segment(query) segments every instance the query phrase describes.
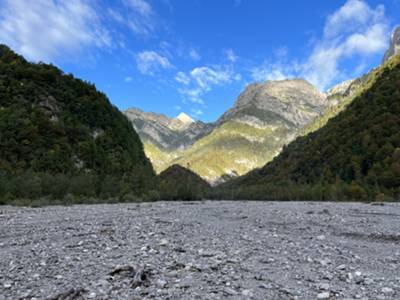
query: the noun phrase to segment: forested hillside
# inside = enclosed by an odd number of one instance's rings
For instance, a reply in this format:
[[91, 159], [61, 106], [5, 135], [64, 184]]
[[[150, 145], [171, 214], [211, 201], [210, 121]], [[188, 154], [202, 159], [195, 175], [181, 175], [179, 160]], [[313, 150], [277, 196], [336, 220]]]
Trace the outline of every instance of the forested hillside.
[[262, 168], [254, 171], [224, 186], [219, 188], [220, 198], [230, 196], [236, 198], [244, 197], [248, 198], [293, 200], [298, 199], [328, 199], [335, 200], [358, 199], [398, 199], [400, 195], [400, 60], [398, 55], [384, 63], [374, 74], [375, 78], [372, 85], [358, 96], [354, 100], [346, 109], [333, 118], [323, 127], [316, 131], [289, 144], [276, 159]]
[[0, 45], [0, 196], [3, 202], [18, 198], [32, 198], [45, 197], [54, 198], [77, 197], [119, 197], [145, 194], [151, 186], [154, 175], [152, 167], [144, 153], [141, 141], [130, 123], [122, 113], [112, 105], [104, 94], [96, 90], [95, 86], [64, 73], [52, 65], [30, 63], [10, 50], [7, 46]]
[[157, 176], [159, 184], [160, 193], [164, 200], [197, 200], [201, 199], [209, 193], [211, 189], [210, 185], [198, 175], [190, 170], [183, 167], [179, 165], [172, 165]]

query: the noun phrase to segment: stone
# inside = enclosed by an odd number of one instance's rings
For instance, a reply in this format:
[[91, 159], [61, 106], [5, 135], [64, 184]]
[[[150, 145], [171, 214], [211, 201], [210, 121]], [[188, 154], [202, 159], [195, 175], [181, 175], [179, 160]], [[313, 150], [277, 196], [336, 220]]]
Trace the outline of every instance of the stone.
[[386, 295], [389, 295], [394, 293], [394, 290], [392, 288], [388, 287], [383, 287], [382, 289], [382, 293]]
[[330, 292], [322, 292], [323, 293], [320, 293], [317, 295], [317, 299], [329, 299], [330, 297]]
[[241, 294], [246, 297], [252, 297], [253, 295], [252, 291], [247, 289], [243, 290], [242, 290]]
[[160, 246], [165, 246], [169, 244], [168, 240], [166, 239], [161, 239], [159, 243]]

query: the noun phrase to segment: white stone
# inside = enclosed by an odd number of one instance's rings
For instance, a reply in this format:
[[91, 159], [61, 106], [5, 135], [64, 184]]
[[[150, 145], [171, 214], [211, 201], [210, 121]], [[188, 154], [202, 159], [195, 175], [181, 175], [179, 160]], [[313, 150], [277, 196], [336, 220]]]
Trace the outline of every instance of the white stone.
[[330, 297], [330, 292], [322, 292], [323, 293], [320, 293], [317, 295], [317, 299], [329, 299]]

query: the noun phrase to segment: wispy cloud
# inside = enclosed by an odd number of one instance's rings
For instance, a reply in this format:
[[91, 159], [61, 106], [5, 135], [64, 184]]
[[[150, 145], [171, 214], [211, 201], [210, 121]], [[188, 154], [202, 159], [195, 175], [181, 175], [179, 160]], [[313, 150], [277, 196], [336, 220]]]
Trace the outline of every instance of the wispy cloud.
[[204, 104], [204, 102], [201, 98], [205, 93], [209, 92], [216, 86], [220, 86], [231, 83], [235, 81], [239, 81], [241, 78], [240, 74], [235, 73], [231, 67], [227, 66], [214, 66], [212, 67], [203, 66], [192, 69], [189, 73], [179, 72], [175, 75], [175, 80], [185, 86], [178, 89], [179, 92], [185, 97], [191, 101], [197, 103]]
[[154, 75], [155, 72], [162, 69], [168, 69], [172, 67], [172, 65], [168, 59], [168, 58], [154, 51], [144, 51], [137, 54], [136, 59], [138, 69], [142, 74], [149, 75]]
[[153, 14], [153, 10], [150, 4], [147, 2], [143, 0], [125, 0], [126, 5], [131, 7], [134, 11], [136, 11], [141, 15], [147, 17], [151, 16]]
[[197, 117], [201, 116], [204, 113], [201, 109], [191, 108], [191, 115], [196, 118]]
[[144, 0], [123, 0], [123, 10], [120, 6], [119, 8], [113, 7], [115, 8], [110, 7], [108, 10], [108, 15], [115, 21], [130, 29], [135, 34], [147, 36], [155, 30], [157, 23], [157, 16], [153, 8], [150, 3]]
[[80, 0], [58, 1], [34, 0], [36, 1], [12, 0], [5, 0], [0, 2], [0, 42], [8, 44], [15, 50], [29, 59], [35, 61], [50, 61], [82, 51], [89, 47], [94, 47], [99, 48], [108, 47], [113, 43], [110, 34], [101, 22], [100, 17], [87, 1]]
[[200, 54], [194, 49], [191, 49], [189, 53], [190, 57], [194, 60], [200, 60], [201, 58]]
[[233, 63], [234, 61], [235, 63], [238, 58], [238, 57], [235, 53], [233, 49], [227, 49], [225, 52], [225, 53], [227, 60]]
[[358, 75], [354, 73], [360, 72], [363, 63], [358, 63], [354, 70], [349, 71], [353, 74], [346, 74], [341, 65], [347, 59], [356, 58], [363, 62], [369, 57], [373, 55], [382, 53], [387, 47], [387, 39], [389, 31], [388, 22], [385, 17], [383, 5], [379, 5], [375, 8], [371, 8], [368, 4], [360, 0], [348, 0], [343, 6], [327, 18], [323, 32], [322, 37], [313, 42], [313, 47], [309, 56], [301, 62], [293, 61], [287, 59], [287, 51], [284, 53], [276, 53], [278, 60], [274, 62], [266, 61], [260, 66], [251, 69], [252, 77], [256, 80], [281, 79], [293, 77], [303, 77], [323, 90], [332, 85], [335, 81], [344, 79], [349, 76]]

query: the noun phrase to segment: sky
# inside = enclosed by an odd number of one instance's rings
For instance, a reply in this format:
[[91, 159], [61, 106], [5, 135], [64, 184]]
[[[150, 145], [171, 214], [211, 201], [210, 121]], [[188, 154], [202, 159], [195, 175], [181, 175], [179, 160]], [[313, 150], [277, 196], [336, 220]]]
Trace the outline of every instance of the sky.
[[396, 25], [400, 24], [400, 0], [363, 1], [359, 0], [282, 0], [276, 1], [254, 0], [19, 0], [0, 0], [0, 42], [7, 45], [30, 61], [51, 63], [74, 76], [93, 83], [108, 96], [111, 102], [122, 110], [132, 107], [165, 114], [173, 118], [183, 111], [194, 118], [209, 122], [214, 121], [233, 105], [240, 92], [250, 83], [291, 78], [304, 78], [323, 91], [342, 81], [360, 76], [380, 63], [389, 43], [390, 34]]

